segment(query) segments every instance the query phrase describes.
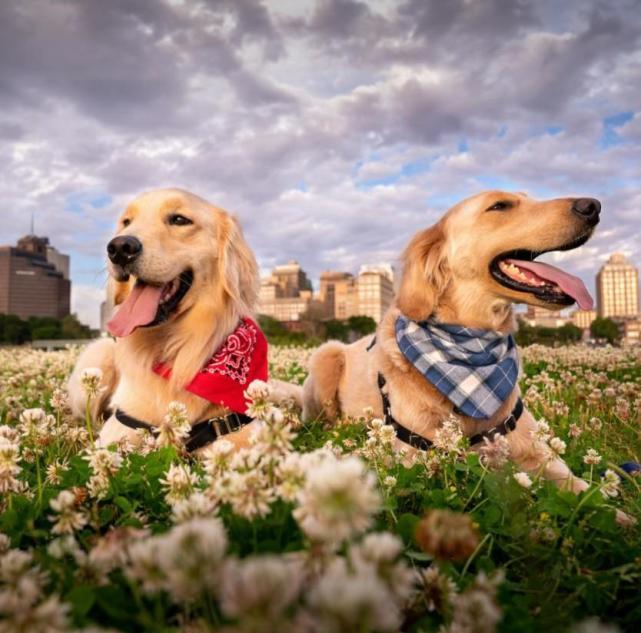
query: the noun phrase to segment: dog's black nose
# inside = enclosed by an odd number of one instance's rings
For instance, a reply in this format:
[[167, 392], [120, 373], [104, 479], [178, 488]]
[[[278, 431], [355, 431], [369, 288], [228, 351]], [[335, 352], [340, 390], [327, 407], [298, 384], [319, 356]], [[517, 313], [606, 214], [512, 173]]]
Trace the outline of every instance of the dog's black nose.
[[573, 201], [572, 208], [573, 212], [588, 222], [591, 226], [595, 226], [598, 222], [601, 209], [601, 204], [599, 200], [592, 198], [578, 198]]
[[142, 243], [136, 238], [132, 236], [119, 236], [112, 239], [107, 246], [107, 250], [109, 258], [116, 265], [124, 266], [131, 263], [138, 258], [142, 251], [143, 247]]

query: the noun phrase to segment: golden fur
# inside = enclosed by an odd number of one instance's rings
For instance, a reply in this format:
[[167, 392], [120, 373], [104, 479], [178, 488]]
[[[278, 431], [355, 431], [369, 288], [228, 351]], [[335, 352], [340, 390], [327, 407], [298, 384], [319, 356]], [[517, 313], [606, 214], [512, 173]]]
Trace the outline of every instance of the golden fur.
[[[161, 284], [171, 281], [189, 267], [195, 273], [192, 286], [180, 303], [177, 310], [165, 323], [152, 327], [140, 327], [128, 336], [116, 340], [104, 339], [91, 344], [81, 355], [68, 384], [71, 405], [77, 415], [84, 415], [85, 399], [80, 383], [81, 372], [87, 367], [99, 367], [104, 371], [103, 391], [91, 408], [95, 419], [99, 418], [108, 406], [113, 410], [120, 408], [132, 416], [153, 424], [160, 424], [171, 401], [180, 401], [187, 407], [189, 419], [193, 422], [222, 414], [224, 409], [188, 392], [184, 388], [237, 325], [240, 317], [253, 315], [258, 297], [259, 281], [257, 264], [236, 219], [223, 210], [190, 193], [176, 189], [151, 191], [140, 196], [127, 207], [118, 221], [117, 235], [132, 235], [144, 243], [143, 253], [137, 265], [138, 274], [147, 281]], [[118, 273], [110, 263], [109, 294], [116, 306], [125, 300], [135, 281], [134, 275], [126, 281], [117, 281]], [[126, 437], [134, 438], [134, 432], [110, 417], [105, 423], [100, 434], [100, 443], [105, 445]], [[275, 399], [297, 398], [297, 389], [280, 383], [274, 383]], [[178, 212], [194, 222], [189, 226], [167, 227], [166, 215]], [[154, 373], [151, 368], [159, 360], [172, 366], [171, 380], [167, 380]], [[238, 444], [245, 444], [251, 424], [239, 431], [226, 437]]]
[[[588, 231], [584, 222], [571, 212], [572, 199], [559, 199], [540, 202], [525, 195], [491, 191], [479, 194], [456, 205], [435, 225], [419, 232], [412, 238], [403, 255], [403, 272], [395, 302], [379, 324], [374, 347], [367, 352], [372, 336], [348, 345], [333, 341], [321, 346], [311, 358], [309, 376], [304, 385], [304, 417], [310, 420], [321, 414], [333, 420], [340, 415], [361, 416], [365, 407], [371, 407], [378, 418], [383, 416], [381, 397], [377, 383], [379, 371], [384, 376], [394, 418], [417, 434], [432, 439], [443, 420], [452, 412], [453, 406], [404, 357], [397, 346], [394, 325], [400, 313], [414, 320], [422, 320], [434, 314], [440, 321], [509, 333], [516, 328], [511, 304], [521, 302], [546, 306], [544, 302], [530, 294], [510, 289], [496, 282], [489, 272], [490, 262], [497, 256], [512, 249], [527, 248], [536, 251], [551, 249], [570, 242]], [[516, 430], [506, 436], [512, 458], [523, 470], [538, 473], [577, 492], [587, 488], [586, 482], [573, 476], [564, 461], [554, 456], [547, 445], [536, 440], [532, 433], [536, 424], [527, 409], [519, 420]], [[462, 429], [469, 436], [497, 425], [509, 415], [518, 396], [518, 386], [501, 408], [488, 422], [461, 417]], [[486, 213], [486, 209], [499, 200], [509, 200], [514, 206], [509, 211]]]

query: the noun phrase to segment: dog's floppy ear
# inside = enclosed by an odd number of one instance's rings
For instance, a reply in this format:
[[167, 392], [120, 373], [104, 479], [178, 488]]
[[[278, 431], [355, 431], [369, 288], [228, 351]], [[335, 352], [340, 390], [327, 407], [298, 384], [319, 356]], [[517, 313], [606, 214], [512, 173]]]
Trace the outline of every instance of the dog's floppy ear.
[[235, 218], [225, 213], [221, 213], [218, 222], [217, 246], [218, 258], [218, 272], [224, 292], [236, 303], [240, 313], [246, 315], [250, 315], [255, 311], [259, 289], [259, 280], [258, 267], [254, 255], [245, 240], [240, 226]]
[[401, 312], [412, 320], [419, 321], [428, 318], [433, 312], [440, 296], [449, 282], [450, 273], [445, 251], [445, 237], [442, 226], [438, 224], [416, 234], [410, 242], [403, 255], [403, 273], [399, 290], [397, 296], [397, 305]]

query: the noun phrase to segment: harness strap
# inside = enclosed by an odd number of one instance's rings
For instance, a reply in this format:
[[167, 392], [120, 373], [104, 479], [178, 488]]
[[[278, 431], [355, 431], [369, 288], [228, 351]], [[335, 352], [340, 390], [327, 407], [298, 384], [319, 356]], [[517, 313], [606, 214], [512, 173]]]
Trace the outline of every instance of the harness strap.
[[[385, 379], [380, 372], [378, 375], [378, 385], [382, 400], [385, 422], [393, 426], [396, 431], [397, 438], [415, 448], [426, 451], [433, 448], [433, 442], [428, 439], [413, 432], [401, 424], [392, 416], [390, 403], [388, 394], [383, 389], [386, 383]], [[515, 429], [518, 421], [523, 412], [523, 402], [519, 396], [511, 413], [501, 424], [493, 428], [470, 437], [470, 445], [473, 446], [483, 442], [484, 438], [492, 439], [495, 434], [502, 435], [506, 435]]]
[[[227, 434], [237, 431], [253, 420], [252, 418], [244, 414], [232, 412], [227, 415], [209, 419], [198, 422], [192, 425], [190, 433], [185, 442], [185, 447], [188, 452], [192, 452], [206, 445]], [[122, 424], [133, 429], [144, 429], [149, 431], [153, 434], [158, 434], [158, 427], [152, 425], [131, 416], [118, 409], [115, 413], [116, 419]]]

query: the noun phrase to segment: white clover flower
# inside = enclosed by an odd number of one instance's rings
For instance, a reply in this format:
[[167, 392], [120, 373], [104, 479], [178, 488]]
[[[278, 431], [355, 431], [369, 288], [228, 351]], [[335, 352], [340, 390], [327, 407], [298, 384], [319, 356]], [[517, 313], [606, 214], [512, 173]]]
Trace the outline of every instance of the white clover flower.
[[277, 483], [275, 489], [277, 496], [286, 501], [294, 501], [305, 482], [305, 470], [302, 463], [300, 454], [292, 451], [279, 461], [275, 471]]
[[85, 393], [90, 398], [92, 398], [99, 394], [102, 390], [100, 386], [103, 378], [103, 371], [99, 368], [94, 367], [92, 368], [87, 368], [82, 371], [80, 379], [81, 386]]
[[69, 469], [68, 459], [56, 459], [53, 463], [49, 464], [46, 469], [46, 480], [53, 485], [57, 485], [60, 483], [62, 475]]
[[471, 631], [478, 633], [493, 633], [497, 625], [502, 618], [502, 612], [496, 600], [496, 585], [503, 581], [503, 574], [497, 574], [494, 580], [488, 579], [484, 572], [480, 572], [474, 583], [462, 593], [455, 596], [453, 600], [453, 617], [449, 629], [449, 633], [467, 633]]
[[249, 557], [243, 560], [229, 559], [225, 564], [218, 590], [222, 612], [229, 618], [242, 618], [243, 622], [254, 622], [257, 626], [257, 630], [269, 630], [268, 623], [273, 627], [288, 607], [298, 599], [302, 586], [303, 576], [301, 563], [285, 556], [264, 555]]
[[22, 595], [13, 604], [18, 607], [8, 613], [3, 609], [4, 620], [0, 624], [0, 630], [13, 633], [68, 633], [70, 622], [69, 618], [70, 606], [62, 602], [57, 594], [52, 594], [36, 605], [34, 599], [31, 603]]
[[179, 464], [171, 464], [168, 471], [165, 474], [165, 478], [159, 480], [165, 492], [165, 498], [170, 505], [188, 497], [198, 483], [198, 476], [193, 472], [188, 464], [183, 463]]
[[17, 476], [22, 470], [18, 464], [20, 456], [18, 443], [10, 440], [5, 436], [0, 436], [0, 493], [6, 494], [13, 492], [21, 492], [24, 486], [23, 482], [18, 480]]
[[397, 481], [396, 477], [389, 475], [385, 477], [383, 481], [383, 485], [387, 488], [392, 488], [396, 486], [397, 482]]
[[280, 415], [270, 415], [266, 421], [261, 420], [256, 422], [250, 436], [250, 442], [261, 455], [277, 457], [291, 451], [293, 446], [292, 442], [296, 435], [289, 423], [285, 423], [283, 415], [279, 409], [273, 408], [273, 412], [278, 412]]
[[334, 543], [339, 543], [353, 535], [362, 532], [370, 526], [374, 515], [380, 509], [381, 499], [375, 484], [375, 476], [367, 470], [363, 462], [358, 458], [352, 456], [341, 459], [324, 460], [318, 466], [307, 473], [307, 479], [303, 488], [298, 495], [298, 505], [293, 514], [305, 534], [313, 540]]
[[564, 441], [557, 437], [552, 437], [549, 442], [549, 445], [553, 452], [558, 456], [563, 455], [566, 451], [567, 444]]
[[544, 443], [550, 441], [551, 435], [549, 424], [544, 420], [538, 420], [536, 423], [536, 429], [534, 432], [536, 438], [540, 441]]
[[620, 628], [615, 624], [606, 624], [602, 622], [597, 618], [589, 618], [573, 626], [570, 633], [620, 633]]
[[310, 611], [310, 616], [319, 631], [364, 631], [389, 632], [396, 631], [400, 625], [402, 620], [399, 605], [394, 595], [372, 570], [350, 572], [344, 558], [335, 558], [326, 571], [307, 594], [307, 601]]
[[266, 400], [270, 397], [271, 393], [271, 389], [268, 383], [264, 381], [260, 380], [255, 380], [250, 383], [245, 393], [248, 398], [254, 401], [262, 401]]
[[183, 447], [185, 439], [188, 437], [191, 431], [191, 424], [188, 418], [188, 413], [185, 405], [176, 401], [172, 401], [168, 406], [168, 412], [159, 426], [156, 438], [156, 446], [161, 447], [175, 446], [179, 448]]
[[445, 452], [458, 452], [460, 449], [460, 444], [463, 438], [463, 434], [460, 427], [460, 422], [456, 416], [452, 415], [445, 420], [440, 428], [436, 432], [433, 442], [435, 447]]
[[432, 563], [429, 568], [419, 570], [418, 577], [419, 584], [422, 585], [423, 593], [428, 611], [447, 611], [449, 608], [457, 592], [457, 586], [451, 578], [442, 572], [436, 564]]
[[524, 472], [516, 472], [513, 476], [519, 485], [525, 488], [530, 488], [533, 482], [528, 474]]
[[160, 536], [137, 540], [128, 546], [128, 562], [125, 568], [125, 575], [130, 579], [140, 583], [143, 591], [148, 594], [154, 593], [164, 589], [167, 583], [166, 571], [162, 563], [164, 559], [161, 555], [161, 550], [165, 546]]
[[161, 537], [160, 554], [161, 566], [167, 576], [166, 589], [177, 602], [194, 600], [204, 594], [213, 592], [219, 586], [221, 566], [227, 549], [227, 537], [222, 522], [217, 518], [195, 518], [174, 527], [167, 533]]
[[53, 534], [72, 534], [86, 525], [88, 519], [84, 511], [76, 509], [75, 494], [69, 490], [63, 490], [58, 494], [56, 498], [50, 500], [50, 506], [57, 514], [49, 517], [50, 521], [56, 521], [52, 528]]
[[598, 452], [595, 449], [589, 448], [583, 458], [584, 463], [588, 465], [598, 465], [602, 459]]
[[235, 514], [250, 519], [266, 516], [270, 511], [270, 506], [276, 497], [275, 491], [271, 486], [265, 473], [257, 468], [241, 472], [235, 471], [230, 474], [228, 500]]
[[608, 497], [617, 497], [619, 494], [620, 477], [611, 469], [606, 469], [602, 480], [601, 489], [603, 496]]
[[583, 432], [583, 431], [580, 426], [574, 423], [573, 423], [569, 425], [569, 429], [568, 433], [570, 437], [575, 438], [579, 437]]
[[211, 516], [216, 512], [217, 506], [214, 500], [199, 491], [191, 494], [185, 498], [178, 499], [172, 506], [172, 518], [175, 523], [181, 523], [197, 517], [206, 517]]
[[57, 386], [53, 391], [52, 395], [49, 401], [52, 408], [57, 411], [63, 411], [67, 407], [68, 401], [67, 392]]
[[229, 469], [231, 459], [234, 452], [234, 444], [228, 440], [223, 439], [219, 439], [212, 444], [204, 453], [203, 458], [203, 464], [208, 477], [208, 481], [213, 478]]
[[244, 394], [245, 398], [250, 401], [247, 410], [247, 415], [259, 419], [263, 419], [273, 407], [269, 400], [271, 396], [271, 388], [266, 382], [259, 380], [254, 380], [248, 387]]
[[361, 542], [351, 547], [349, 553], [349, 558], [354, 568], [364, 574], [374, 572], [402, 604], [410, 597], [415, 585], [415, 574], [404, 561], [399, 559], [403, 549], [403, 544], [398, 537], [388, 532], [380, 532], [366, 535]]
[[107, 495], [111, 476], [117, 472], [122, 463], [122, 455], [116, 452], [103, 448], [91, 448], [83, 457], [89, 464], [93, 473], [87, 485], [87, 488], [91, 496], [98, 499], [102, 498]]
[[47, 553], [57, 559], [62, 559], [68, 556], [72, 557], [76, 563], [80, 566], [84, 565], [87, 560], [87, 556], [80, 546], [75, 538], [72, 534], [65, 534], [50, 542], [47, 548]]
[[505, 436], [495, 433], [491, 440], [484, 436], [482, 446], [479, 448], [480, 458], [483, 464], [491, 470], [497, 470], [506, 464], [509, 458], [510, 454], [509, 442]]

